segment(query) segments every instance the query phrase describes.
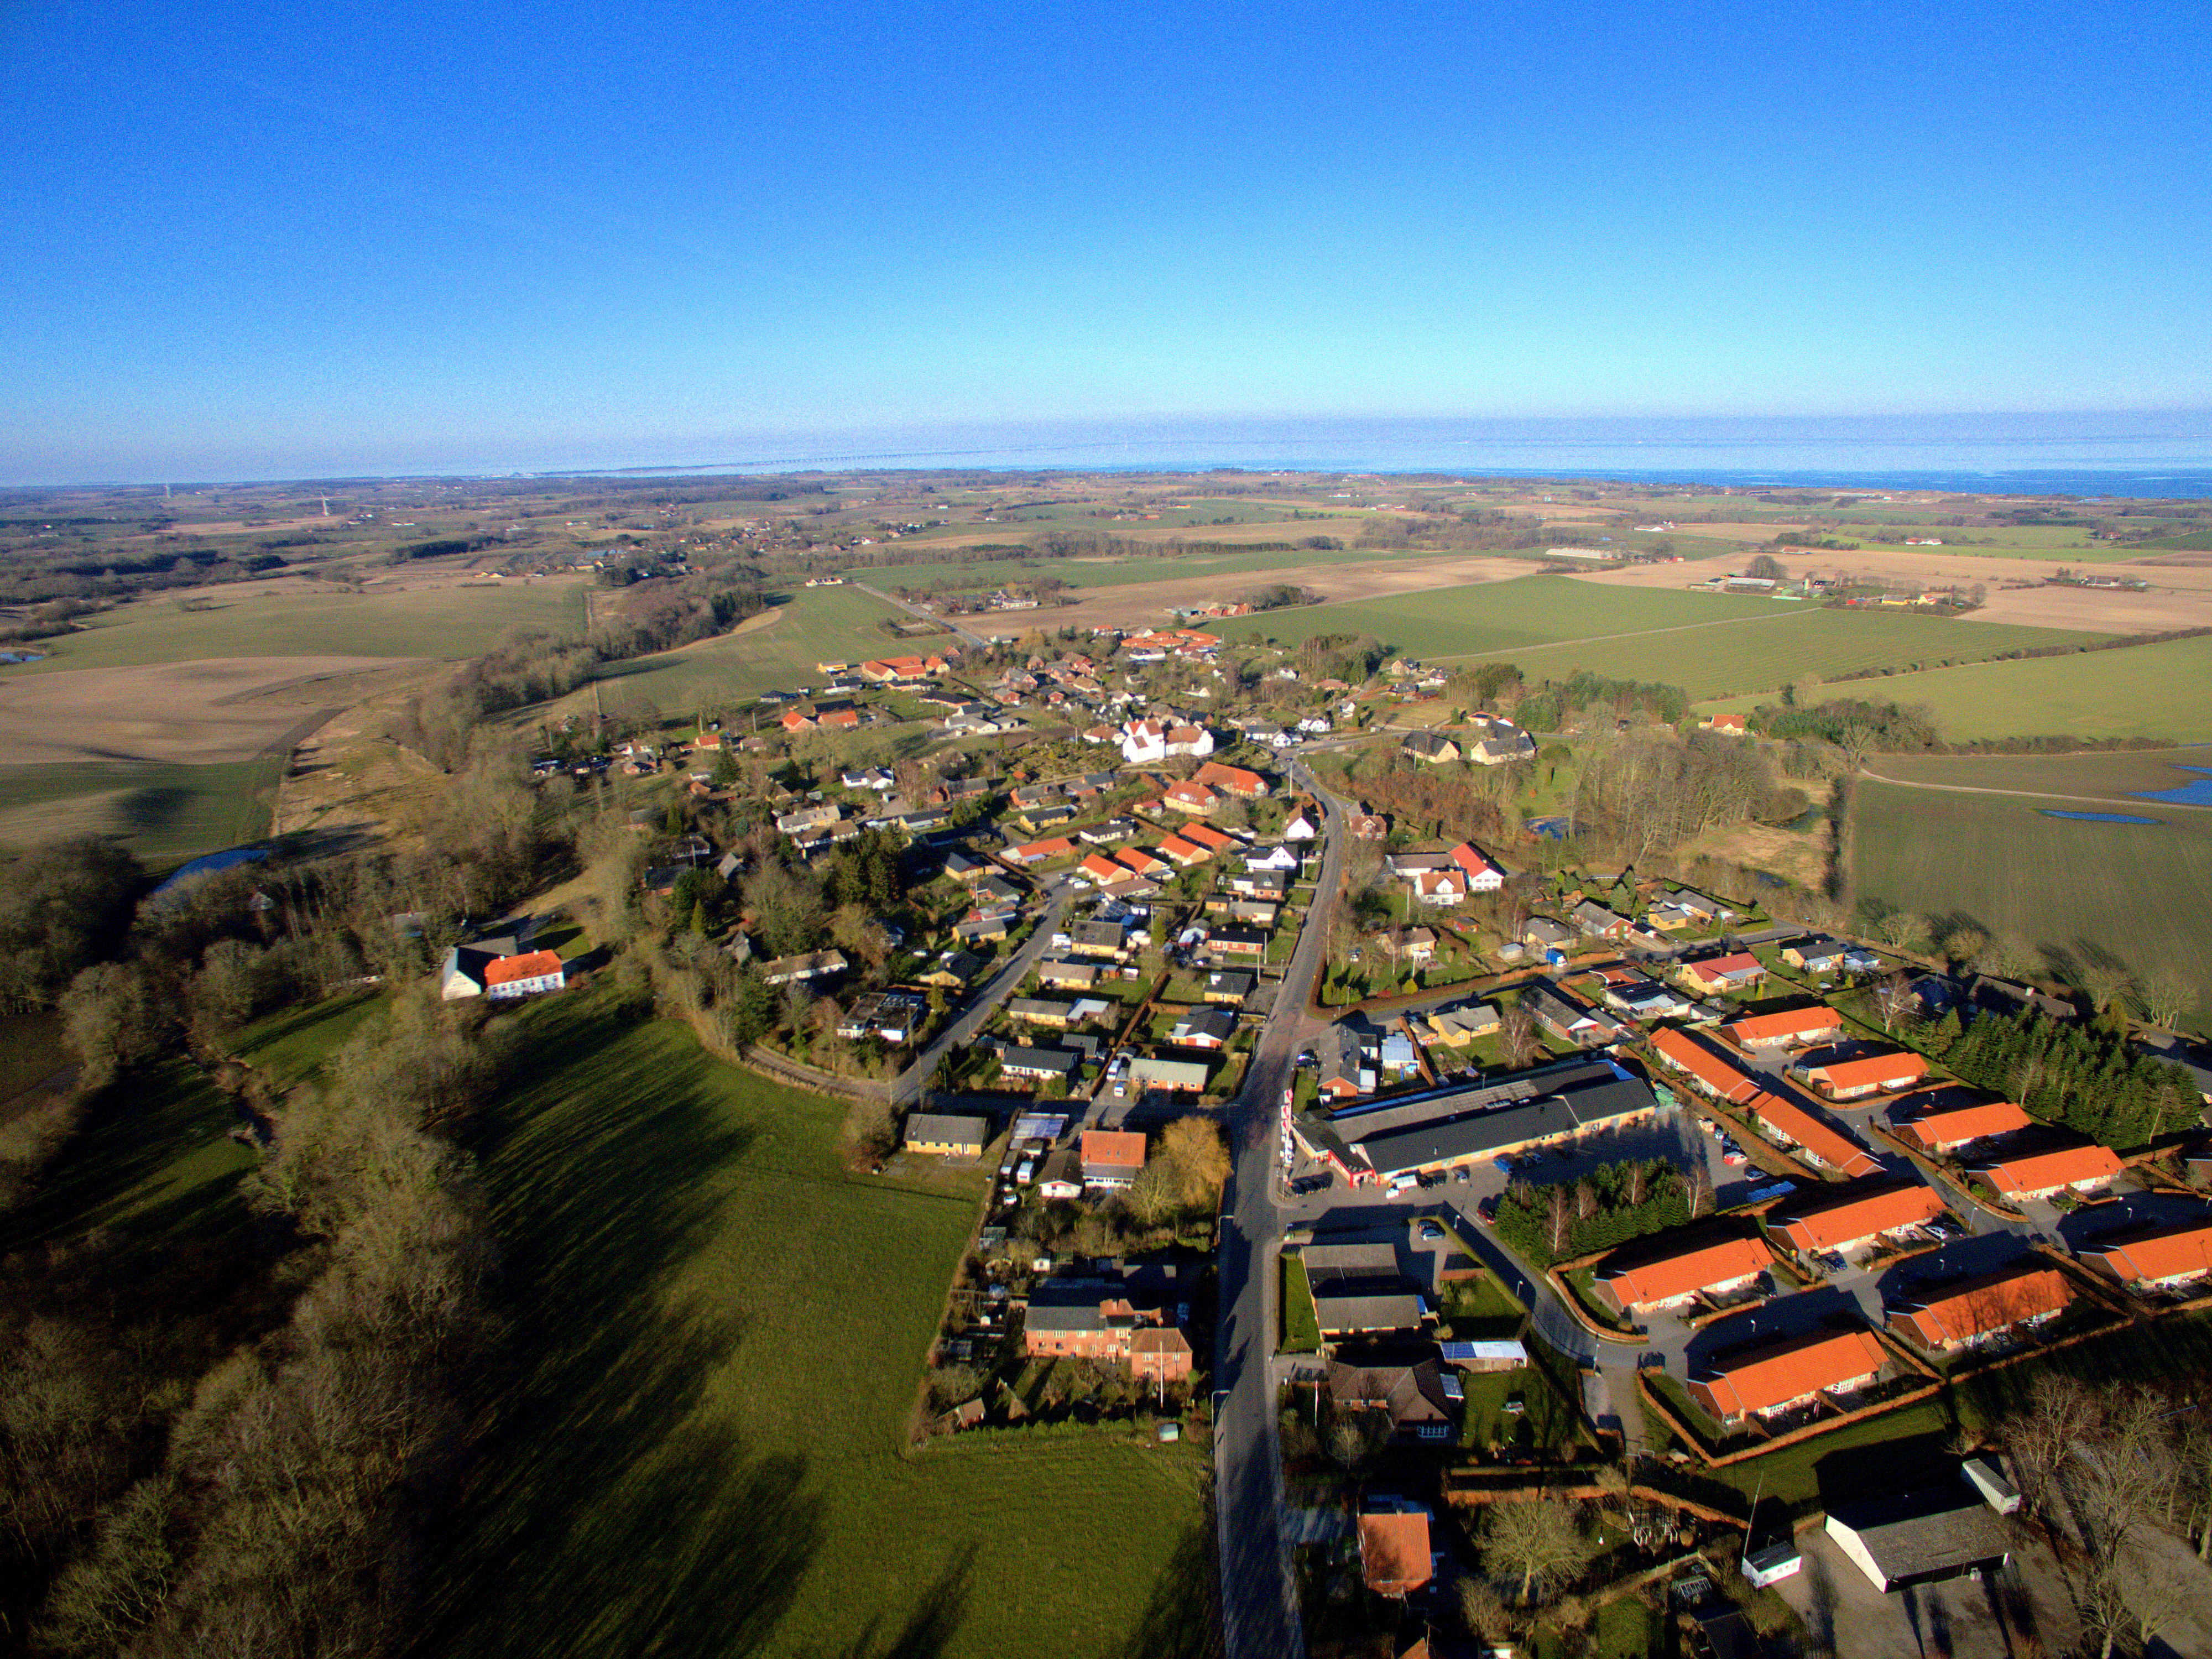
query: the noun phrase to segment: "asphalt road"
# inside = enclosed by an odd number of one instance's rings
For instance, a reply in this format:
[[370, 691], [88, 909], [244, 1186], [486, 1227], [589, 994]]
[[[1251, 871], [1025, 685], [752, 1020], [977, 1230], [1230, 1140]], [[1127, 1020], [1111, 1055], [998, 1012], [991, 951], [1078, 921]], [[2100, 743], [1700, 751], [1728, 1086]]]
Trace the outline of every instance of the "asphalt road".
[[983, 637], [961, 627], [957, 623], [939, 617], [865, 583], [849, 582], [851, 586], [910, 616], [945, 627], [966, 645], [981, 647], [989, 644]]
[[969, 1000], [967, 1007], [890, 1085], [892, 1107], [903, 1108], [920, 1102], [940, 1057], [952, 1046], [969, 1042], [1020, 984], [1048, 948], [1073, 890], [1066, 881], [1055, 879], [1049, 887], [1047, 905], [1031, 936]]
[[1291, 1553], [1280, 1524], [1284, 1481], [1272, 1369], [1277, 1332], [1279, 1100], [1291, 1081], [1296, 1054], [1321, 1024], [1308, 1016], [1308, 998], [1322, 963], [1344, 859], [1344, 818], [1339, 806], [1293, 759], [1290, 778], [1322, 802], [1324, 812], [1322, 865], [1316, 895], [1240, 1092], [1225, 1115], [1233, 1170], [1224, 1194], [1218, 1264], [1219, 1319], [1216, 1346], [1215, 1445], [1224, 1650], [1230, 1659], [1295, 1658], [1305, 1652]]

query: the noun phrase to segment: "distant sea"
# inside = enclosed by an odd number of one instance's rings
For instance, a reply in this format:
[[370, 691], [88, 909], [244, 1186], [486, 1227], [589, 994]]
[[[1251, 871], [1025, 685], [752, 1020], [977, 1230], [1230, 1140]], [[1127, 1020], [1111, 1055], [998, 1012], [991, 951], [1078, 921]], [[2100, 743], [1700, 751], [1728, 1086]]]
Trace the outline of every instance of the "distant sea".
[[893, 428], [830, 434], [764, 434], [733, 441], [710, 458], [553, 470], [645, 473], [967, 469], [1022, 471], [1170, 471], [1215, 470], [1610, 479], [1660, 483], [2212, 499], [2212, 410], [2179, 414], [1758, 419], [1163, 421]]

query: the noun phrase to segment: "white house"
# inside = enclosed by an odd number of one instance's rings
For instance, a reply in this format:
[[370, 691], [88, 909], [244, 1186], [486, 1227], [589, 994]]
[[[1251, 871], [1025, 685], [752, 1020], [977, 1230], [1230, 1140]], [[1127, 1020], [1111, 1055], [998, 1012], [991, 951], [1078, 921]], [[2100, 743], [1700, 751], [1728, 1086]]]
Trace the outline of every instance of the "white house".
[[1121, 728], [1121, 744], [1125, 759], [1132, 764], [1152, 764], [1173, 756], [1206, 757], [1214, 752], [1212, 734], [1204, 727], [1167, 719], [1147, 718], [1129, 720]]
[[1317, 825], [1308, 815], [1302, 811], [1293, 817], [1282, 832], [1284, 841], [1310, 841], [1316, 839], [1319, 832]]

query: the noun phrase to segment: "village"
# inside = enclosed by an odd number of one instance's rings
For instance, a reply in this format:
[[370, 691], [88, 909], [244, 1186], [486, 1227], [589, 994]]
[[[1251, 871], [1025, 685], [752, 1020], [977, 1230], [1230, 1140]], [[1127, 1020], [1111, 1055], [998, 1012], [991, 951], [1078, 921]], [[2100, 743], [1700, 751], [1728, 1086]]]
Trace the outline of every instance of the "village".
[[[541, 758], [542, 781], [665, 783], [668, 804], [630, 807], [640, 891], [774, 994], [752, 1052], [779, 1073], [876, 1103], [875, 1167], [984, 1165], [995, 1172], [932, 1359], [935, 1431], [1138, 1417], [1176, 1437], [1203, 1407], [1213, 1416], [1224, 1485], [1261, 1481], [1313, 1626], [1340, 1632], [1451, 1625], [1485, 1507], [1606, 1468], [1636, 1473], [1621, 1521], [1647, 1539], [1740, 1537], [1741, 1575], [1674, 1608], [1701, 1644], [1730, 1652], [1732, 1621], [1803, 1620], [1804, 1562], [1829, 1552], [1875, 1595], [1978, 1574], [2039, 1547], [2005, 1522], [2021, 1503], [1995, 1442], [1902, 1493], [1760, 1509], [1714, 1479], [1837, 1433], [1856, 1444], [1974, 1376], [2212, 1304], [2212, 1150], [2191, 1142], [2212, 1075], [2172, 1069], [2144, 1152], [2038, 1116], [1928, 1052], [1982, 1018], [2085, 1029], [2081, 1011], [2022, 984], [1948, 971], [1880, 940], [1804, 924], [1779, 902], [1575, 861], [1534, 810], [1519, 840], [1424, 840], [1316, 776], [1333, 750], [1382, 744], [1420, 775], [1532, 776], [1540, 739], [1494, 709], [1438, 713], [1451, 677], [1407, 659], [1360, 678], [1310, 671], [1285, 653], [1224, 673], [1218, 636], [1177, 626], [1048, 653], [994, 643], [818, 666], [821, 678], [712, 720]], [[793, 950], [721, 896], [768, 859], [829, 871], [876, 866], [877, 902], [860, 933]], [[560, 989], [562, 963], [520, 936], [455, 946], [441, 980], [447, 996], [507, 998]], [[1274, 1154], [1236, 1291], [1214, 1203], [1248, 1125]], [[839, 764], [835, 744], [927, 722], [927, 749], [888, 763]], [[1224, 1364], [1214, 1328], [1249, 1310], [1265, 1318], [1269, 1352]], [[707, 834], [715, 810], [756, 793], [769, 815], [743, 836]], [[1698, 720], [1709, 740], [1747, 740], [1739, 716]], [[2119, 1064], [2162, 1065], [2122, 1042]]]

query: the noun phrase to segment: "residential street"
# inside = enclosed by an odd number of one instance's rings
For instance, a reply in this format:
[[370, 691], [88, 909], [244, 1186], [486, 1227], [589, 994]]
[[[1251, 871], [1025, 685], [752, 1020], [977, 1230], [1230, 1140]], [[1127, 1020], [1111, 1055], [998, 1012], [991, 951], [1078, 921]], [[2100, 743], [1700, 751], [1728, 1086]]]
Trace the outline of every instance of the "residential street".
[[889, 1085], [893, 1109], [902, 1109], [920, 1103], [939, 1058], [954, 1045], [967, 1043], [988, 1022], [1001, 1004], [1013, 994], [1048, 948], [1074, 888], [1063, 878], [1055, 878], [1043, 890], [1048, 896], [1046, 906], [1032, 934], [971, 997], [963, 1011]]
[[1316, 894], [1271, 1014], [1261, 1034], [1241, 1092], [1224, 1123], [1233, 1152], [1232, 1176], [1224, 1194], [1218, 1258], [1219, 1321], [1216, 1345], [1216, 1504], [1221, 1555], [1221, 1600], [1224, 1648], [1231, 1659], [1293, 1659], [1305, 1651], [1291, 1554], [1280, 1522], [1284, 1483], [1271, 1364], [1276, 1346], [1279, 1102], [1298, 1050], [1322, 1023], [1309, 1018], [1308, 999], [1322, 963], [1344, 857], [1344, 818], [1338, 805], [1294, 760], [1289, 776], [1324, 806], [1322, 857]]

